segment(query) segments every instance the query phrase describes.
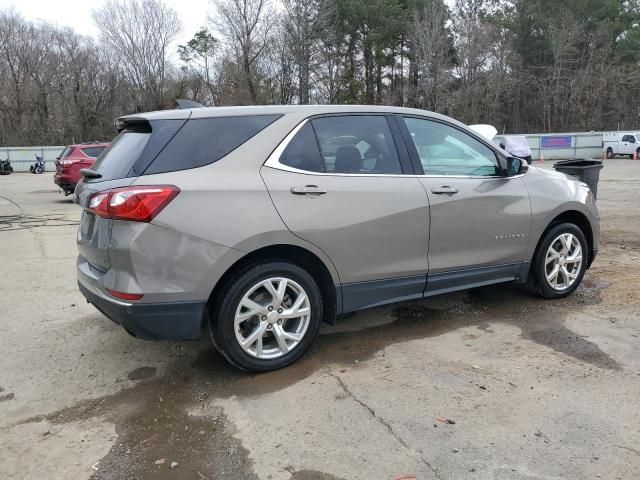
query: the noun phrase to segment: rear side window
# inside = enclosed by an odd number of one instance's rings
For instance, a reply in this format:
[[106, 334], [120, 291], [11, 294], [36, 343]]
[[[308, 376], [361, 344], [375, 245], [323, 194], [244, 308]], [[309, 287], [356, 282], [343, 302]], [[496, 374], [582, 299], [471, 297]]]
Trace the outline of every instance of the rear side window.
[[99, 156], [106, 147], [101, 146], [99, 147], [90, 147], [82, 148], [83, 153], [89, 157], [96, 158]]
[[323, 167], [319, 149], [313, 129], [310, 123], [306, 123], [303, 128], [299, 131], [288, 145], [279, 160], [281, 164], [301, 170], [313, 172], [323, 172]]
[[224, 157], [254, 136], [282, 115], [261, 115], [255, 116], [221, 117], [189, 120], [166, 146], [144, 172], [145, 175], [175, 171], [199, 167], [213, 163]]

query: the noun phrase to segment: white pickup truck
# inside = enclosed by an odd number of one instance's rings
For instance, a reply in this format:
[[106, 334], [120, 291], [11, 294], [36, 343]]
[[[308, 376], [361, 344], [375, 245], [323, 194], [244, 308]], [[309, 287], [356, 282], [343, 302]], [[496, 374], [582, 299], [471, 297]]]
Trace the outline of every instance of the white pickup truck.
[[635, 154], [640, 155], [640, 132], [612, 132], [603, 134], [603, 152], [609, 160], [617, 155], [627, 155], [631, 157]]

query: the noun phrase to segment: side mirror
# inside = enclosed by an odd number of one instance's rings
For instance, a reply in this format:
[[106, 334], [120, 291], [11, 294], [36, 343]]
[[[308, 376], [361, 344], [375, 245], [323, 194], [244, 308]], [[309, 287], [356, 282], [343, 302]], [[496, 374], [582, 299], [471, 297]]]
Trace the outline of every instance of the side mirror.
[[507, 157], [507, 176], [513, 176], [523, 174], [527, 171], [529, 167], [527, 162], [523, 159], [516, 157]]

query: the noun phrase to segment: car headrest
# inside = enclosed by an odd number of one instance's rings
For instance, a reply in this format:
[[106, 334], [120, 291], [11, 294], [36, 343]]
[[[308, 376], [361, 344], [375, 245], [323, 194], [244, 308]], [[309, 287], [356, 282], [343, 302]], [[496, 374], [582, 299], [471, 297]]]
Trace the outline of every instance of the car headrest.
[[341, 146], [336, 150], [335, 167], [335, 172], [340, 173], [358, 173], [362, 170], [363, 162], [359, 150], [353, 146]]

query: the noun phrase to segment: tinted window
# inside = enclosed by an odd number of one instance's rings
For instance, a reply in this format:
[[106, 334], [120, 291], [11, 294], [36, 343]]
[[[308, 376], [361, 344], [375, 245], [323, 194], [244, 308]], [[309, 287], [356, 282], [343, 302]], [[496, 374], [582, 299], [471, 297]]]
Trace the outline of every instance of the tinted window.
[[624, 135], [622, 139], [622, 141], [626, 142], [635, 143], [635, 137], [632, 135]]
[[63, 159], [70, 155], [73, 149], [70, 147], [66, 147], [59, 156], [60, 159]]
[[90, 147], [82, 148], [83, 153], [88, 156], [90, 157], [97, 158], [102, 152], [106, 147]]
[[429, 175], [454, 175], [477, 176], [490, 176], [499, 174], [499, 166], [494, 151], [468, 134], [451, 126], [437, 122], [428, 120], [406, 117], [405, 122], [410, 133], [425, 173]]
[[281, 115], [265, 115], [261, 116], [246, 116], [197, 119], [189, 120], [184, 125], [144, 172], [144, 174], [153, 174], [188, 169], [202, 166], [216, 162], [244, 143], [277, 119]]
[[91, 168], [99, 173], [103, 176], [98, 179], [85, 179], [86, 182], [92, 182], [123, 178], [127, 176], [133, 164], [138, 158], [145, 147], [151, 136], [151, 128], [141, 128], [139, 129], [126, 129], [119, 134], [113, 141], [100, 158], [98, 158]]
[[330, 173], [375, 174], [402, 174], [401, 168], [395, 147], [385, 116], [346, 116], [325, 117], [312, 120], [314, 125], [326, 169]]
[[323, 167], [319, 149], [313, 129], [310, 123], [307, 123], [295, 136], [288, 145], [278, 161], [282, 164], [297, 169], [314, 172], [323, 172]]

